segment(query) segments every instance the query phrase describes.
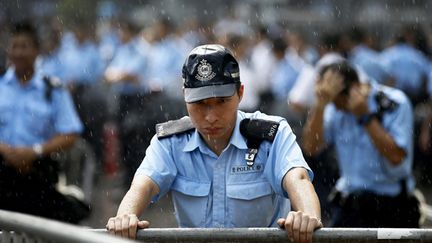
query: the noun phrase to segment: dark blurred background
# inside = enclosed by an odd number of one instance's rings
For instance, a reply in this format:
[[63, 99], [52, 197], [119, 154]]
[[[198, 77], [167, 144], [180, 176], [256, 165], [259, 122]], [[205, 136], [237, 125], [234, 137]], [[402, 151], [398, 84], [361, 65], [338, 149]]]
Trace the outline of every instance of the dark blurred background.
[[78, 18], [83, 19], [90, 24], [107, 17], [122, 15], [126, 13], [143, 27], [152, 23], [157, 17], [164, 16], [168, 17], [180, 26], [192, 18], [196, 18], [201, 23], [211, 23], [227, 16], [236, 16], [250, 25], [260, 23], [266, 25], [278, 23], [284, 26], [298, 30], [304, 30], [309, 37], [313, 38], [325, 29], [340, 29], [354, 24], [369, 28], [375, 32], [377, 38], [384, 41], [391, 37], [392, 31], [407, 23], [418, 23], [429, 30], [432, 17], [430, 13], [432, 1], [424, 0], [383, 0], [379, 1], [369, 0], [356, 1], [350, 0], [305, 1], [299, 0], [245, 0], [241, 1], [223, 0], [214, 1], [210, 0], [185, 0], [181, 1], [167, 0], [146, 0], [116, 1], [96, 0], [92, 1], [78, 0], [41, 0], [37, 1], [27, 0], [10, 1], [2, 0], [0, 4], [0, 22], [3, 26], [10, 22], [26, 18], [32, 18], [38, 23], [52, 17], [58, 18], [66, 26], [71, 24]]

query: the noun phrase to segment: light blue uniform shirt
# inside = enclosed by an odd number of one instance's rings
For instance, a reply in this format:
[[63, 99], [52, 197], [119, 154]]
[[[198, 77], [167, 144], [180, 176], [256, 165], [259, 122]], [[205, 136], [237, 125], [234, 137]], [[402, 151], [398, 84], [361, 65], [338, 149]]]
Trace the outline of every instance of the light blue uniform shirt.
[[121, 44], [116, 30], [112, 29], [102, 34], [98, 43], [98, 46], [99, 54], [104, 63], [104, 67], [106, 67], [112, 59], [117, 49], [120, 45]]
[[[229, 143], [219, 157], [209, 149], [196, 130], [191, 131], [163, 139], [153, 138], [142, 163], [136, 173], [149, 176], [160, 187], [160, 193], [156, 199], [171, 190], [176, 213], [177, 221], [180, 227], [262, 227], [275, 226], [278, 217], [286, 217], [290, 208], [289, 201], [282, 185], [283, 178], [288, 171], [295, 167], [306, 168], [312, 180], [313, 174], [303, 157], [302, 153], [296, 142], [296, 138], [287, 122], [280, 117], [268, 116], [259, 112], [253, 113], [245, 113], [238, 110], [236, 126]], [[246, 141], [239, 131], [240, 121], [246, 118], [266, 119], [280, 122], [279, 130], [273, 142], [264, 141], [260, 146], [257, 157], [253, 166], [248, 168], [245, 159], [247, 148]]]
[[63, 63], [65, 70], [64, 80], [66, 83], [71, 82], [74, 84], [87, 85], [93, 85], [99, 82], [102, 76], [104, 65], [103, 61], [99, 54], [97, 47], [94, 43], [90, 41], [86, 41], [85, 43], [80, 44], [76, 42], [68, 47], [62, 47], [62, 53]]
[[286, 54], [284, 58], [279, 61], [276, 65], [274, 69], [274, 73], [271, 78], [272, 88], [272, 92], [276, 99], [281, 100], [286, 100], [289, 92], [294, 85], [300, 72], [300, 71], [304, 64], [300, 59], [293, 58], [290, 54]]
[[62, 59], [62, 53], [60, 48], [59, 48], [50, 54], [44, 55], [39, 56], [36, 62], [36, 70], [39, 70], [40, 73], [47, 76], [60, 78], [59, 79], [64, 82], [66, 73], [66, 68], [64, 63]]
[[149, 79], [152, 89], [161, 90], [170, 97], [177, 98], [182, 97], [182, 68], [185, 58], [190, 50], [178, 40], [171, 36], [169, 36], [160, 41], [152, 43], [149, 53], [149, 75]]
[[358, 66], [371, 78], [380, 83], [384, 83], [386, 81], [390, 79], [390, 74], [386, 70], [382, 64], [381, 64], [379, 59], [380, 55], [379, 53], [364, 45], [358, 45], [351, 51], [349, 55], [349, 59], [350, 63]]
[[400, 180], [404, 178], [408, 181], [408, 190], [411, 191], [414, 187], [414, 181], [411, 173], [413, 156], [413, 111], [410, 102], [404, 93], [396, 89], [379, 85], [374, 83], [368, 98], [368, 104], [370, 112], [376, 112], [378, 107], [375, 96], [380, 89], [387, 95], [387, 97], [397, 103], [398, 107], [394, 110], [385, 112], [382, 119], [381, 125], [394, 140], [398, 146], [406, 152], [406, 156], [400, 165], [396, 166], [392, 166], [388, 160], [377, 150], [365, 128], [358, 124], [356, 117], [350, 113], [337, 110], [333, 104], [328, 105], [325, 110], [324, 117], [324, 129], [327, 144], [334, 144], [338, 159], [340, 173], [341, 175], [335, 187], [346, 195], [355, 191], [370, 191], [382, 195], [388, 195], [393, 196], [399, 194], [400, 190]]
[[396, 86], [395, 87], [400, 89], [410, 96], [416, 96], [420, 94], [424, 91], [423, 83], [426, 79], [429, 72], [429, 61], [420, 51], [406, 44], [398, 44], [388, 48], [383, 51], [380, 58], [381, 62], [385, 68], [394, 78], [396, 82]]
[[140, 45], [139, 39], [134, 39], [126, 43], [122, 44], [118, 47], [114, 56], [107, 69], [111, 69], [131, 74], [138, 76], [140, 83], [138, 84], [132, 84], [129, 82], [122, 82], [114, 85], [116, 91], [122, 94], [128, 95], [145, 92], [149, 92], [148, 84], [147, 83], [148, 67], [146, 50], [144, 45]]
[[36, 73], [26, 86], [22, 86], [17, 79], [13, 68], [9, 68], [6, 73], [0, 81], [0, 143], [5, 143], [14, 146], [30, 146], [38, 143], [42, 143], [59, 134], [78, 133], [82, 131], [82, 125], [74, 108], [71, 97], [65, 89], [59, 88], [54, 88], [52, 92], [52, 98], [51, 102], [46, 99], [45, 94], [46, 85], [42, 79], [40, 74]]

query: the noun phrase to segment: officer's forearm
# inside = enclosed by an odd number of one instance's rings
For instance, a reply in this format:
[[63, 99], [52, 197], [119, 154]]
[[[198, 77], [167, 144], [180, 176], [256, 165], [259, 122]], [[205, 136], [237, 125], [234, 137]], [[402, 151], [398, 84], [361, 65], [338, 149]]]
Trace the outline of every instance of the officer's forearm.
[[392, 165], [398, 165], [402, 162], [406, 155], [405, 151], [399, 147], [397, 145], [394, 140], [384, 129], [375, 117], [371, 122], [366, 125], [365, 127], [373, 143], [378, 151], [388, 160], [389, 160]]
[[315, 217], [321, 220], [321, 212], [319, 200], [317, 195], [307, 173], [306, 169], [298, 167], [290, 170], [285, 176], [283, 182], [284, 188], [287, 192], [289, 196], [292, 206], [295, 211], [301, 211], [313, 217]]
[[325, 105], [316, 105], [312, 110], [308, 118], [303, 131], [303, 150], [308, 156], [312, 156], [317, 154], [323, 148], [325, 143], [324, 139], [323, 117]]
[[42, 148], [42, 152], [44, 156], [48, 155], [52, 153], [63, 151], [68, 149], [73, 146], [79, 135], [75, 134], [61, 134], [52, 138], [46, 142], [42, 144], [41, 143]]
[[152, 198], [159, 193], [159, 189], [155, 182], [149, 177], [145, 175], [141, 175], [137, 174], [134, 178], [131, 186], [120, 204], [119, 208], [117, 212], [117, 217], [126, 214], [134, 214], [138, 217], [141, 215], [145, 208], [147, 208], [150, 203]]

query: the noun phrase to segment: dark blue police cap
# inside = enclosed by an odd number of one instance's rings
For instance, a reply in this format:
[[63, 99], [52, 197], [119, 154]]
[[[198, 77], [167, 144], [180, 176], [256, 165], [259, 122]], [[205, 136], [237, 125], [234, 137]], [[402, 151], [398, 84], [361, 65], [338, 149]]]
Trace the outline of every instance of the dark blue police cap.
[[236, 90], [236, 84], [240, 84], [240, 75], [238, 62], [235, 59], [229, 50], [221, 45], [212, 44], [210, 45], [204, 45], [194, 48], [190, 53], [183, 66], [182, 72], [185, 101], [189, 103], [209, 98], [218, 97], [229, 97], [235, 94]]

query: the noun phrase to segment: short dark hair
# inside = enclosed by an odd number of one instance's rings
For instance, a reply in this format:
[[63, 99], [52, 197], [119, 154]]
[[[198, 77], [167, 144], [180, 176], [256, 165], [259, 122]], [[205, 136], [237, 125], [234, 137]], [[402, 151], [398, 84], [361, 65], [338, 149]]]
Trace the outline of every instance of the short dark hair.
[[320, 74], [321, 78], [328, 70], [336, 71], [344, 77], [343, 83], [344, 81], [345, 87], [341, 92], [341, 94], [347, 95], [351, 86], [355, 83], [359, 83], [359, 80], [357, 72], [349, 63], [345, 61], [345, 62], [331, 64], [326, 66], [321, 70]]
[[366, 34], [365, 30], [358, 26], [352, 26], [348, 32], [348, 35], [350, 39], [356, 43], [360, 43], [364, 42], [367, 34]]
[[37, 31], [36, 29], [30, 22], [26, 21], [21, 21], [23, 22], [18, 22], [13, 25], [10, 29], [11, 36], [15, 36], [23, 34], [29, 36], [32, 40], [36, 48], [39, 49], [40, 45], [40, 43]]
[[129, 31], [134, 35], [139, 33], [141, 29], [140, 28], [137, 24], [134, 23], [131, 19], [126, 17], [123, 17], [118, 20], [118, 26], [123, 29], [125, 29]]
[[282, 38], [280, 37], [276, 37], [278, 38], [272, 38], [272, 48], [273, 52], [282, 53], [284, 53], [288, 47], [288, 45], [286, 41]]
[[319, 46], [325, 49], [330, 50], [334, 50], [332, 51], [339, 49], [339, 45], [341, 37], [340, 33], [334, 32], [327, 32], [329, 33], [324, 33], [321, 37], [319, 42]]

